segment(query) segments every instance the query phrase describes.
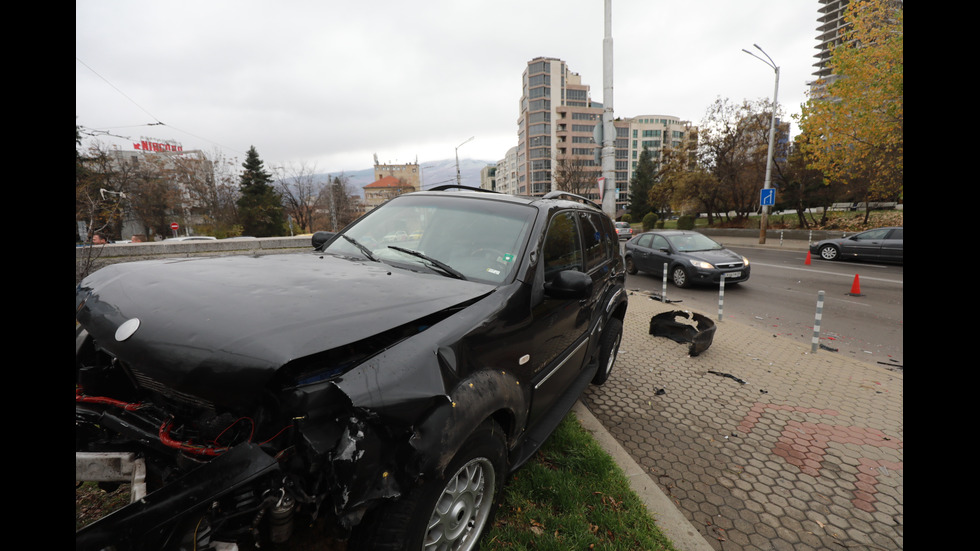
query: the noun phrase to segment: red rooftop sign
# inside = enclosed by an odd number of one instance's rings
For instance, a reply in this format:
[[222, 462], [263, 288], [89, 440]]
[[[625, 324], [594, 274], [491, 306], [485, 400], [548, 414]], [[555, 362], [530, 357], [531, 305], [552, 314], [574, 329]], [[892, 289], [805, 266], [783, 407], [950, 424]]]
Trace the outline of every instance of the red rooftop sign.
[[151, 152], [179, 152], [183, 150], [182, 145], [174, 141], [154, 141], [153, 139], [141, 137], [141, 141], [133, 144], [135, 150], [139, 150]]

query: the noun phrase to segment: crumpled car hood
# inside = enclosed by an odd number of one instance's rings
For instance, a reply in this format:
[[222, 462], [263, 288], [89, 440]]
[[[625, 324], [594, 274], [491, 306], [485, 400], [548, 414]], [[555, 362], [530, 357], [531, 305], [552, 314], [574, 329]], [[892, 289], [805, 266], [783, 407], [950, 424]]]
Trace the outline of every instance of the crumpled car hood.
[[[348, 344], [493, 292], [493, 286], [404, 270], [382, 264], [318, 254], [284, 254], [280, 255], [215, 257], [204, 259], [147, 261], [110, 265], [84, 279], [76, 291], [76, 319], [102, 347], [139, 370], [141, 374], [171, 389], [213, 399], [238, 393], [253, 394], [286, 362]], [[137, 329], [129, 336], [119, 326], [134, 318], [139, 320]]]

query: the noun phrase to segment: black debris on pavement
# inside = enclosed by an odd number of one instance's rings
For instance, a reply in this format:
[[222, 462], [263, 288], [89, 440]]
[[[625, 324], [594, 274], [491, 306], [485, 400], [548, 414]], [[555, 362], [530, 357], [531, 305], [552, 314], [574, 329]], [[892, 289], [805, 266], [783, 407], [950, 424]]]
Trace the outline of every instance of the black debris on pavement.
[[[691, 343], [689, 351], [690, 356], [697, 356], [711, 345], [716, 328], [714, 322], [705, 316], [687, 311], [671, 311], [655, 315], [651, 318], [649, 331], [650, 335], [666, 337], [680, 343]], [[694, 325], [678, 320], [679, 318], [694, 320]]]
[[709, 370], [708, 373], [709, 373], [725, 377], [730, 378], [743, 385], [748, 384], [747, 382], [731, 374], [725, 373]]

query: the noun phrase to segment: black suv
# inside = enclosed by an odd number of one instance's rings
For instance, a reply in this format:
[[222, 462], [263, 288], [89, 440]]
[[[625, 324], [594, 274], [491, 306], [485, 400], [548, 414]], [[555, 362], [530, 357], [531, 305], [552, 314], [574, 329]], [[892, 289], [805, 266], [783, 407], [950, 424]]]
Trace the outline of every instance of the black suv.
[[75, 549], [130, 548], [205, 549], [289, 540], [293, 522], [327, 518], [349, 536], [348, 549], [475, 549], [506, 478], [538, 449], [588, 385], [606, 381], [617, 355], [627, 303], [624, 266], [613, 222], [597, 206], [577, 196], [520, 197], [453, 187], [402, 195], [369, 212], [338, 234], [317, 234], [313, 253], [145, 261], [111, 265], [84, 279], [76, 289], [76, 479], [133, 478], [135, 502], [77, 532]]

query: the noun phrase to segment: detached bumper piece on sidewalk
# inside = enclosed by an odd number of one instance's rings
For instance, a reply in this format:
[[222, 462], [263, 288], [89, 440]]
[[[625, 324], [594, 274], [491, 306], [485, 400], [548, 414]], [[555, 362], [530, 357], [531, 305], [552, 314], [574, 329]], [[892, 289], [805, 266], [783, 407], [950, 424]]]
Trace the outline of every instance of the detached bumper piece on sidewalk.
[[[691, 356], [697, 356], [711, 345], [716, 328], [714, 322], [701, 314], [685, 311], [671, 311], [655, 315], [651, 318], [649, 333], [654, 336], [666, 337], [680, 343], [690, 343], [689, 352]], [[695, 324], [678, 321], [678, 318], [691, 319]]]

